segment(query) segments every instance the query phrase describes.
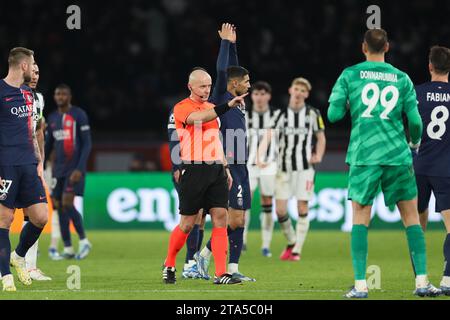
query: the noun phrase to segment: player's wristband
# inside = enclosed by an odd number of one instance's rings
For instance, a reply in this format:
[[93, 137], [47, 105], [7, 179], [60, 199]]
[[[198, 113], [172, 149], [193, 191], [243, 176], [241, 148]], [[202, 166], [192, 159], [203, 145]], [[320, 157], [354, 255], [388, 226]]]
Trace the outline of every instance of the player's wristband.
[[413, 144], [411, 140], [409, 143], [409, 147], [412, 149], [418, 149], [420, 146], [420, 141], [421, 143], [420, 139], [419, 142], [415, 144]]
[[226, 113], [231, 108], [228, 105], [228, 103], [223, 103], [225, 104], [217, 105], [218, 106], [214, 107], [214, 111], [215, 111], [218, 117]]

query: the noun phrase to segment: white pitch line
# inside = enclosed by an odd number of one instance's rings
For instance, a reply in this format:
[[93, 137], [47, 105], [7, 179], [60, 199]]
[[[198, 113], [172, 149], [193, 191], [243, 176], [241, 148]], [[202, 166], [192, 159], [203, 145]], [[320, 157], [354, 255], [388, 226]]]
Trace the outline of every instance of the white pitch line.
[[[58, 293], [62, 292], [81, 293], [256, 293], [254, 292], [261, 293], [344, 293], [346, 290], [316, 290], [312, 289], [298, 290], [185, 290], [181, 289], [177, 290], [157, 290], [159, 289], [151, 290], [105, 290], [101, 289], [97, 290], [96, 289], [88, 290], [49, 289], [46, 290], [25, 290], [20, 293]], [[398, 291], [393, 291], [377, 290], [376, 292], [386, 293], [387, 292], [395, 292], [397, 293], [410, 292], [410, 290]]]

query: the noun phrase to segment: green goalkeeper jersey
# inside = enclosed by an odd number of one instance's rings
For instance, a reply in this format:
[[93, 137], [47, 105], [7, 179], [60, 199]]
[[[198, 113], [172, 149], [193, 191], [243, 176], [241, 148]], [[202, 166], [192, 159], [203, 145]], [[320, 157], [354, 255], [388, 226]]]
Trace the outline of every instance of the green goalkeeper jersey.
[[360, 166], [379, 165], [412, 165], [412, 156], [407, 140], [403, 123], [403, 114], [407, 114], [411, 111], [417, 112], [417, 102], [414, 86], [408, 75], [387, 63], [366, 61], [362, 63], [346, 68], [339, 77], [333, 89], [329, 100], [330, 104], [329, 117], [332, 122], [334, 118], [342, 118], [348, 109], [350, 110], [352, 125], [350, 140], [346, 160], [347, 164]]

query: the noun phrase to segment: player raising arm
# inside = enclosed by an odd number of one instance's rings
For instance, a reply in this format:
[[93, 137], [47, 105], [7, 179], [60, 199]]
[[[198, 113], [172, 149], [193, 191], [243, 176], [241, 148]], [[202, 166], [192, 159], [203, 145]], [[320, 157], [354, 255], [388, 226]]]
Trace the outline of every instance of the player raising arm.
[[236, 97], [227, 103], [215, 106], [207, 102], [210, 93], [212, 80], [208, 73], [202, 70], [195, 70], [190, 74], [188, 87], [192, 95], [177, 104], [174, 109], [175, 122], [180, 142], [180, 148], [182, 164], [180, 168], [181, 174], [179, 182], [180, 210], [181, 217], [180, 224], [172, 231], [163, 270], [163, 280], [167, 285], [176, 283], [175, 268], [176, 256], [184, 245], [197, 219], [199, 210], [204, 208], [208, 210], [211, 215], [213, 226], [211, 242], [216, 268], [214, 284], [239, 284], [241, 280], [232, 278], [230, 274], [226, 274], [226, 263], [228, 243], [227, 224], [228, 190], [232, 181], [223, 152], [219, 136], [219, 128], [217, 117], [227, 112], [243, 102], [245, 95]]
[[387, 34], [383, 29], [373, 29], [366, 32], [362, 46], [362, 50], [366, 57], [366, 61], [345, 69], [337, 80], [329, 99], [328, 117], [331, 123], [343, 118], [349, 109], [352, 123], [351, 135], [346, 160], [350, 168], [349, 176], [348, 197], [352, 201], [353, 215], [353, 226], [351, 234], [351, 248], [355, 285], [344, 297], [351, 298], [365, 298], [369, 295], [366, 280], [366, 268], [368, 249], [368, 231], [373, 201], [378, 192], [380, 184], [383, 192], [386, 206], [397, 205], [405, 228], [409, 248], [417, 272], [415, 294], [422, 296], [435, 296], [441, 292], [429, 283], [427, 274], [426, 248], [423, 230], [420, 226], [417, 208], [417, 189], [412, 162], [411, 152], [407, 141], [402, 118], [405, 113], [407, 118], [411, 137], [410, 146], [415, 147], [420, 143], [422, 127], [413, 84], [407, 74], [385, 62], [385, 54], [389, 49]]

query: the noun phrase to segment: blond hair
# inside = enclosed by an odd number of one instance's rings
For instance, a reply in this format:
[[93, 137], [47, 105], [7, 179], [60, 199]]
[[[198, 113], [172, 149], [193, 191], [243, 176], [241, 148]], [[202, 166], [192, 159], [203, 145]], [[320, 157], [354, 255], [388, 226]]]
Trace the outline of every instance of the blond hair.
[[301, 77], [296, 77], [292, 82], [291, 86], [300, 85], [302, 85], [306, 87], [308, 91], [311, 91], [312, 87], [310, 82], [305, 78]]

